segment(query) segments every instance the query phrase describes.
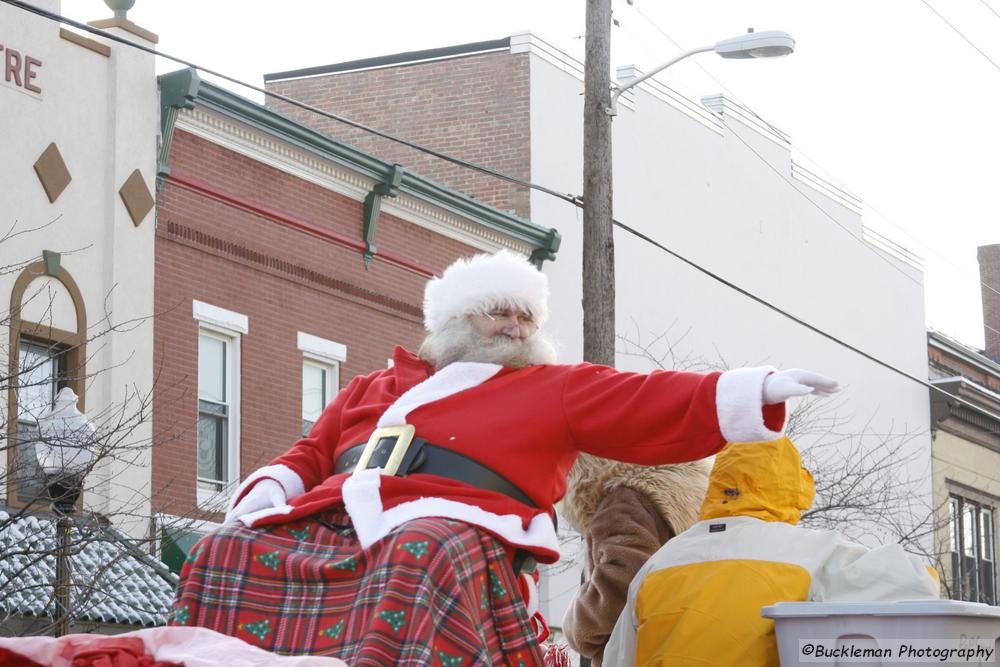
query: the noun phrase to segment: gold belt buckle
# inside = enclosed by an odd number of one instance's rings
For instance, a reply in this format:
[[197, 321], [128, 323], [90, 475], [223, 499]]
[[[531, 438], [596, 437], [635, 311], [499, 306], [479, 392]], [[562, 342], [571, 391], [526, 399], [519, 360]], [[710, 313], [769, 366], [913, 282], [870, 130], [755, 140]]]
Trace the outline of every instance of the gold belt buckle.
[[378, 447], [386, 440], [395, 439], [390, 456], [382, 473], [386, 475], [395, 475], [415, 435], [415, 426], [408, 424], [393, 426], [377, 428], [372, 434], [361, 455], [354, 471], [356, 473], [367, 468], [368, 464]]

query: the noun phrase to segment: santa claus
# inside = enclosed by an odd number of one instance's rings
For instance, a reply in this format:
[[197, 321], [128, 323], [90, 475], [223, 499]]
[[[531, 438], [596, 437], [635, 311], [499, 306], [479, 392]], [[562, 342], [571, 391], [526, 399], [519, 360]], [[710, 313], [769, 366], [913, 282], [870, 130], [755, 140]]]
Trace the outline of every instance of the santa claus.
[[547, 318], [548, 279], [520, 255], [505, 251], [459, 260], [427, 284], [424, 307], [427, 336], [417, 355], [396, 347], [391, 367], [353, 380], [322, 413], [311, 432], [270, 464], [249, 476], [238, 488], [224, 528], [199, 543], [183, 571], [173, 618], [251, 639], [272, 652], [330, 654], [356, 665], [540, 664], [537, 600], [527, 577], [518, 576], [535, 560], [548, 563], [559, 559], [553, 505], [566, 491], [566, 475], [580, 451], [615, 460], [651, 465], [689, 461], [712, 455], [730, 441], [770, 440], [781, 435], [787, 397], [836, 391], [836, 382], [807, 371], [752, 368], [709, 374], [658, 371], [642, 375], [589, 364], [555, 364], [555, 350], [540, 328]]

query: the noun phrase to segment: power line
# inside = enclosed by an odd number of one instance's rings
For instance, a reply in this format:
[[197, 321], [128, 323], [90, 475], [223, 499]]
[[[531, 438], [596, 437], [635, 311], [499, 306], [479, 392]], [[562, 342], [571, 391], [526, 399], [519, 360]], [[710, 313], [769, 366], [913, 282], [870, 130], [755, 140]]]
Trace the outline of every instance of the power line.
[[[943, 22], [969, 45], [981, 55], [995, 68], [1000, 72], [1000, 65], [990, 57], [977, 45], [952, 23], [936, 9], [926, 0], [920, 0], [926, 6]], [[980, 1], [988, 8], [996, 15], [1000, 16], [994, 9], [983, 0]], [[998, 330], [985, 323], [986, 328], [996, 333], [1000, 333]], [[995, 293], [1000, 294], [1000, 292], [992, 287], [981, 283]]]
[[578, 204], [574, 196], [556, 191], [444, 153], [321, 109], [267, 89], [256, 86], [222, 73], [121, 37], [34, 6], [20, 0], [0, 0], [10, 5], [54, 21], [60, 22], [105, 38], [178, 63], [214, 76], [305, 110], [428, 154], [448, 162], [470, 169], [528, 188], [537, 190], [571, 203]]
[[[1000, 291], [988, 284], [982, 281], [980, 277], [972, 274], [961, 267], [948, 257], [942, 254], [895, 222], [870, 203], [867, 199], [864, 199], [865, 205], [874, 213], [921, 246], [927, 251], [950, 265], [958, 273], [971, 280], [975, 281], [982, 287], [996, 294], [1000, 295]], [[987, 325], [987, 328], [993, 329]]]
[[[954, 261], [940, 253], [874, 207], [865, 197], [865, 205], [885, 221], [915, 241], [924, 248], [950, 265], [960, 274], [976, 282], [984, 288], [1000, 296], [1000, 291], [982, 280], [980, 276], [974, 276], [957, 265]], [[757, 120], [779, 135], [784, 134], [761, 116], [741, 99], [729, 88], [698, 61], [694, 58], [693, 63]], [[636, 5], [634, 0], [626, 0], [627, 4], [666, 39], [682, 52], [688, 50], [674, 39]], [[819, 209], [818, 205], [791, 183], [744, 140], [736, 134], [736, 137], [763, 162], [785, 180], [792, 187]], [[814, 164], [831, 180], [836, 180], [816, 161], [796, 145], [797, 152]], [[870, 247], [865, 241], [844, 228], [849, 235], [863, 245]], [[837, 225], [844, 227], [820, 207], [819, 211], [828, 217]], [[985, 328], [996, 333], [1000, 332], [984, 322]], [[999, 17], [998, 13], [983, 0], [979, 0]]]
[[842, 223], [823, 208], [803, 191], [794, 185], [789, 178], [767, 160], [758, 152], [737, 132], [731, 129], [731, 134], [737, 138], [740, 142], [764, 164], [780, 178], [794, 191], [807, 201], [822, 214], [853, 239], [860, 243], [876, 257], [905, 278], [917, 285], [922, 287], [921, 282], [912, 277], [862, 239], [856, 236]]
[[724, 278], [677, 253], [637, 230], [614, 219], [614, 224], [668, 254], [699, 272], [728, 287], [763, 306], [888, 370], [957, 401], [975, 411], [994, 419], [1000, 420], [999, 416], [973, 403], [944, 390], [927, 381], [910, 374], [803, 320]]
[[[862, 239], [858, 237], [842, 223], [825, 210], [804, 192], [798, 188], [782, 173], [755, 150], [734, 130], [730, 128], [731, 132], [744, 146], [800, 196], [848, 235], [860, 243], [877, 258], [915, 284], [921, 287], [921, 283], [897, 266]], [[765, 120], [744, 103], [713, 75], [696, 60], [694, 60], [698, 67], [711, 78], [738, 103], [755, 117], [780, 136], [784, 134]], [[671, 37], [631, 2], [627, 3], [667, 39], [682, 51], [687, 50]]]
[[[862, 239], [860, 239], [852, 233], [803, 191], [797, 187], [779, 170], [775, 167], [736, 132], [731, 133], [751, 152], [763, 163], [787, 183], [789, 187], [798, 193], [818, 210], [832, 221], [854, 239], [868, 248], [881, 260], [906, 278], [919, 285], [918, 281], [905, 273], [901, 269], [890, 262]], [[994, 292], [1000, 294], [997, 290], [979, 280], [981, 285]], [[984, 322], [984, 327], [992, 331], [1000, 333], [995, 329]]]
[[1000, 70], [1000, 65], [991, 58], [970, 39], [938, 11], [926, 0], [920, 0], [926, 6], [942, 21], [947, 25], [967, 43], [988, 61], [992, 64], [994, 68]]
[[[482, 172], [513, 183], [540, 191], [582, 208], [584, 203], [581, 197], [566, 194], [465, 161], [367, 126], [358, 122], [316, 108], [289, 97], [248, 84], [235, 78], [170, 55], [28, 4], [19, 0], [0, 0], [5, 3], [54, 21], [64, 23], [111, 40], [179, 63], [286, 102], [303, 109], [421, 151], [455, 164]], [[967, 400], [949, 393], [874, 356], [799, 318], [711, 271], [688, 259], [628, 225], [617, 220], [612, 220], [614, 225], [659, 249], [707, 276], [765, 307], [890, 371], [950, 398], [981, 414], [1000, 421], [999, 416]], [[758, 155], [768, 166], [774, 169], [768, 162]]]
[[997, 17], [1000, 18], [1000, 13], [999, 13], [990, 5], [984, 0], [980, 0], [981, 4], [982, 4]]

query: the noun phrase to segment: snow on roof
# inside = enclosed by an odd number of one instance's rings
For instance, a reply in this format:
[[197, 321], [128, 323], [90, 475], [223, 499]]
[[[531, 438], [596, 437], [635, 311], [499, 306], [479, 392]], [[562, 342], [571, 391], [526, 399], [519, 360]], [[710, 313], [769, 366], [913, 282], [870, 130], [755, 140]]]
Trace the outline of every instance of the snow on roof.
[[[176, 579], [165, 566], [132, 545], [114, 528], [80, 520], [71, 532], [71, 609], [75, 620], [145, 626], [165, 625], [173, 596]], [[56, 543], [55, 522], [51, 517], [26, 514], [19, 516], [0, 510], [0, 609], [7, 615], [43, 616], [52, 614]]]

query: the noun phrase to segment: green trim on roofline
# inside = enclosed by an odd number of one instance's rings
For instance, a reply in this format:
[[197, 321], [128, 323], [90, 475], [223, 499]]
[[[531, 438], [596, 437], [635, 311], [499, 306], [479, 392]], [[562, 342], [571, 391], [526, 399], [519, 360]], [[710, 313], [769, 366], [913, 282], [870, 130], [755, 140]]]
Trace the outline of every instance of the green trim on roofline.
[[364, 265], [367, 271], [377, 250], [375, 239], [377, 224], [381, 209], [381, 202], [384, 197], [396, 198], [400, 182], [405, 171], [402, 166], [395, 164], [388, 181], [375, 184], [364, 200], [363, 211], [363, 238], [366, 248], [363, 254]]
[[[161, 131], [164, 138], [161, 143], [157, 181], [161, 181], [169, 172], [167, 163], [170, 139], [178, 110], [200, 106], [229, 117], [262, 132], [311, 152], [323, 158], [342, 165], [380, 183], [391, 182], [395, 165], [335, 140], [268, 108], [200, 79], [194, 69], [183, 69], [160, 76]], [[534, 246], [531, 258], [539, 267], [544, 260], [554, 260], [561, 242], [561, 235], [553, 228], [546, 228], [509, 213], [504, 212], [406, 170], [399, 181], [398, 191], [459, 216], [469, 219], [487, 228]]]
[[156, 178], [156, 186], [157, 192], [170, 172], [168, 160], [177, 115], [181, 109], [194, 109], [194, 100], [202, 83], [195, 70], [189, 69], [175, 72], [178, 76], [163, 77], [159, 79], [161, 111], [161, 138], [158, 159], [158, 166]]

